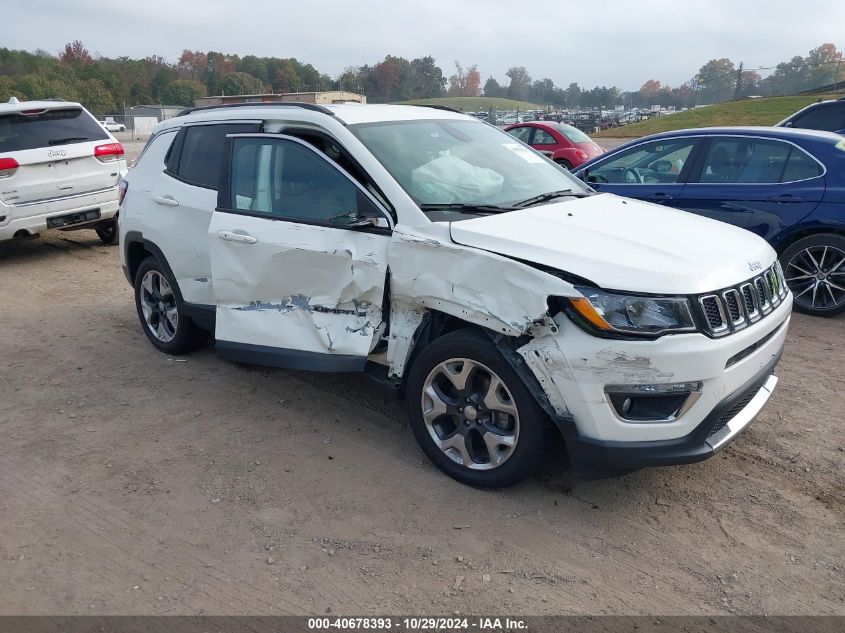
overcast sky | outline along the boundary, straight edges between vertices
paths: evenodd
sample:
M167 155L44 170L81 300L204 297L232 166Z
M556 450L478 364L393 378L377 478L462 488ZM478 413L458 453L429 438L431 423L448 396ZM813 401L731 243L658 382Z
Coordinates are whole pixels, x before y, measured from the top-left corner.
M108 57L158 55L175 62L183 49L298 58L335 77L346 66L378 63L387 53L411 59L431 53L448 77L457 59L465 65L478 64L483 79L491 75L503 82L508 66L524 65L534 79L548 77L561 87L577 81L582 87L613 84L624 90L637 89L650 77L675 86L691 78L702 64L713 57L728 57L751 68L773 65L827 41L845 49L845 0L704 0L693 3L680 0L485 0L166 0L25 0L4 2L0 46L33 51L39 47L55 54L69 41L80 38L91 52Z

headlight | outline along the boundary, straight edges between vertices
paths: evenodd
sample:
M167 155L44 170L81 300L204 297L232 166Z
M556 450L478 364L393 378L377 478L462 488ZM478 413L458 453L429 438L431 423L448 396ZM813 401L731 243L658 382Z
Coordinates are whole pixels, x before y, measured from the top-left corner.
M668 333L697 331L688 300L684 297L661 297L630 295L605 291L588 287L575 287L584 297L570 298L569 302L574 311L577 321L589 330L628 335L655 336Z

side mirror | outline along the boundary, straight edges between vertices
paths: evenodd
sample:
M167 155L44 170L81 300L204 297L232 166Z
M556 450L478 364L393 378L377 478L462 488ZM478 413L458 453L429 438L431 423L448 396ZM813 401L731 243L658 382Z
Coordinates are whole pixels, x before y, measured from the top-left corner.
M784 127L792 128L794 125L792 121L787 121L784 125Z

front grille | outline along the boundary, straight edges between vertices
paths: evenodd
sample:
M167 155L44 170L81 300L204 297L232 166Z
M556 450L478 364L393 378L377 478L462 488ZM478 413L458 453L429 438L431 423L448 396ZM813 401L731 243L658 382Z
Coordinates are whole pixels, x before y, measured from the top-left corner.
M767 315L785 298L788 292L780 265L777 261L773 266L766 270L762 274L734 287L727 288L719 292L699 296L698 301L703 315L707 333L712 336L723 336L739 330Z
M711 438L724 428L725 425L745 408L757 394L769 378L769 375L764 375L747 389L736 402L720 415L715 421L713 426L708 433L707 438Z

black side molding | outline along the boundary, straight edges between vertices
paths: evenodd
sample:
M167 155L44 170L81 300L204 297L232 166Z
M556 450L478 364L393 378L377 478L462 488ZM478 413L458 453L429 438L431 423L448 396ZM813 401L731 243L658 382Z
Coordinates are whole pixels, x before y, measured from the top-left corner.
M217 340L215 344L215 348L217 355L226 360L243 363L306 371L344 373L363 373L367 360L366 356L358 356L313 352L287 349Z

